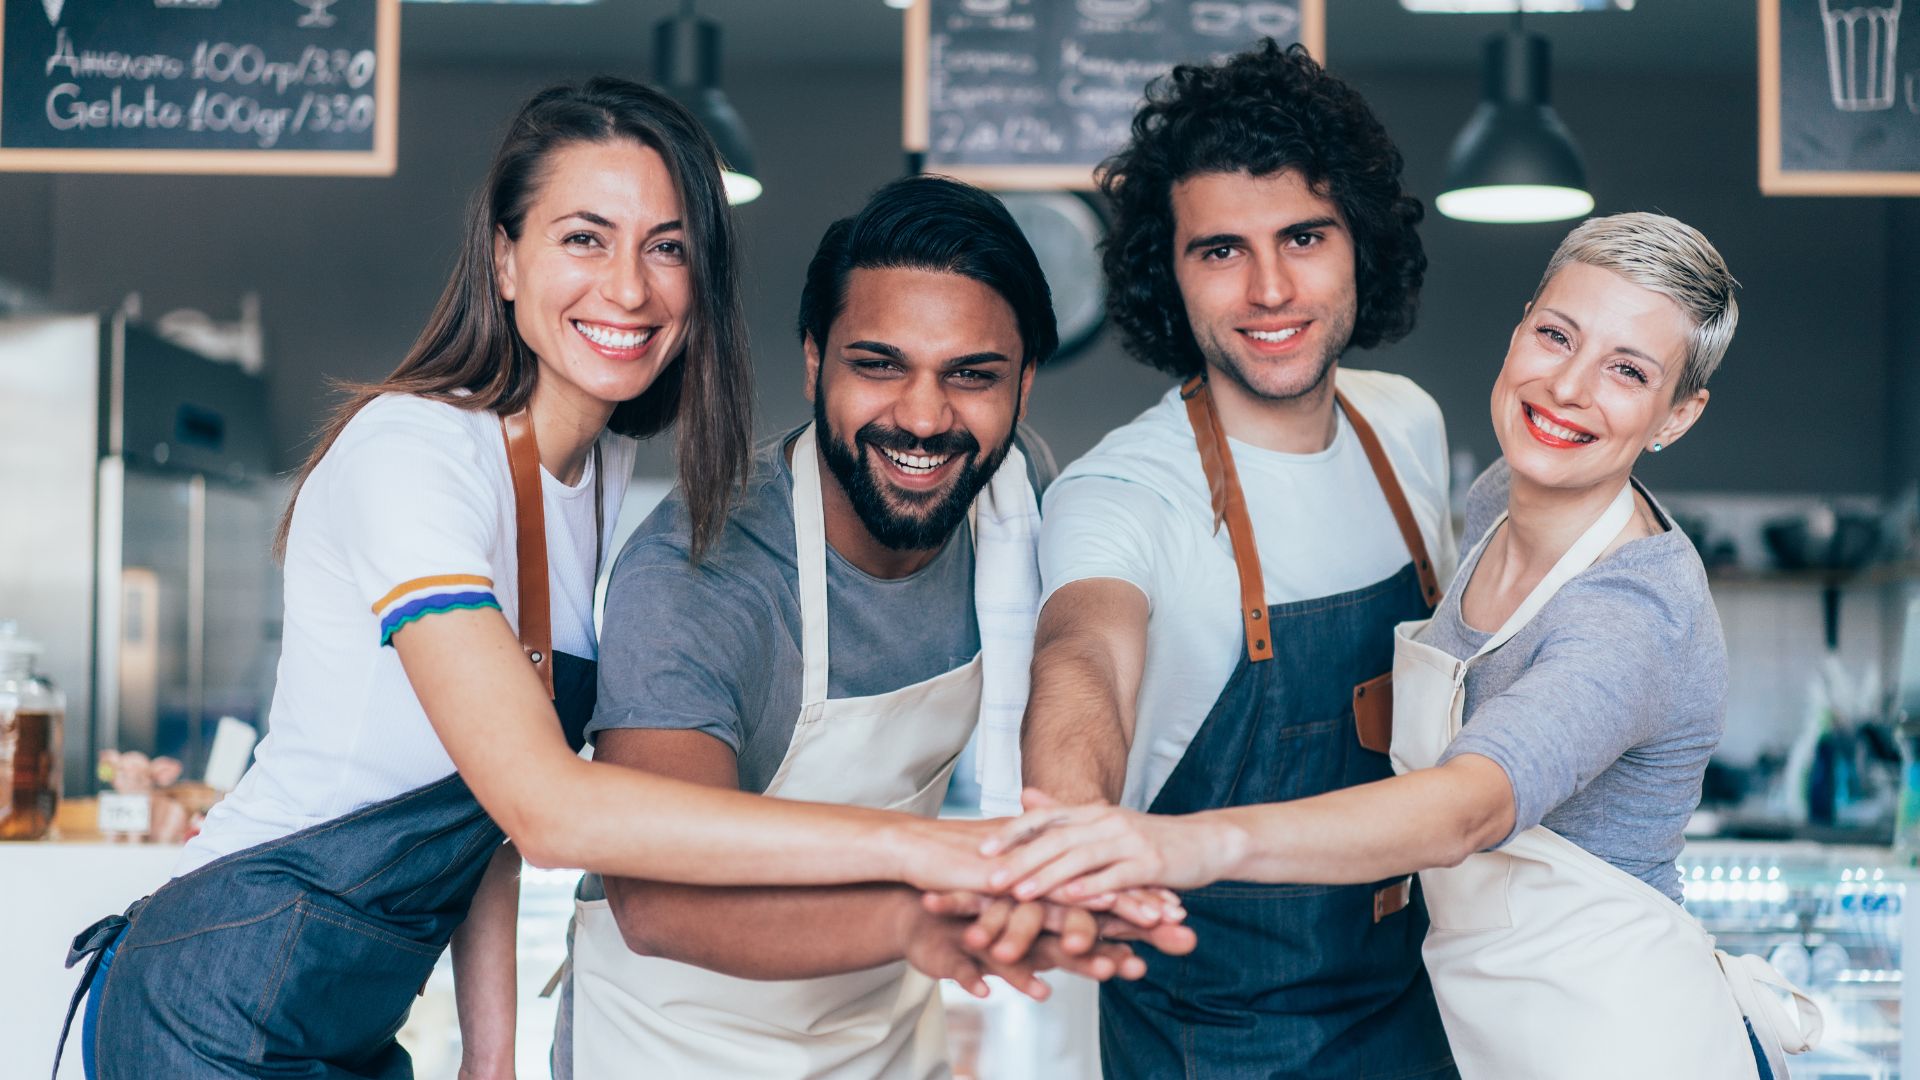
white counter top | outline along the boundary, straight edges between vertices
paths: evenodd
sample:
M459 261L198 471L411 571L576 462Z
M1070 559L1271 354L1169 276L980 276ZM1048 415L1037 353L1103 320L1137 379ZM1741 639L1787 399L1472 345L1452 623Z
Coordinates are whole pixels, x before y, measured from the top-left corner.
M59 1029L80 970L63 967L72 938L101 917L119 912L169 879L182 850L176 845L159 845L40 841L0 843L0 957L6 958L0 969L0 1040L22 1077L45 1077L51 1068ZM78 1024L76 1020L59 1073L61 1080L82 1078Z

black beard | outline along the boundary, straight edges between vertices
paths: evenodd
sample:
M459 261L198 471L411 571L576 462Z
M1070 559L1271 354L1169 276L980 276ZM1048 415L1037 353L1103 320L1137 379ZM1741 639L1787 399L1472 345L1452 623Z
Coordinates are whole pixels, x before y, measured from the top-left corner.
M973 501L1010 451L1012 437L983 461L978 441L965 430L955 430L922 440L896 428L870 423L858 431L851 443L843 441L828 422L824 407L824 394L816 391L814 405L816 439L825 461L870 535L880 544L894 551L922 551L940 547L964 520ZM958 476L946 492L922 493L883 489L861 444L902 453L967 456Z

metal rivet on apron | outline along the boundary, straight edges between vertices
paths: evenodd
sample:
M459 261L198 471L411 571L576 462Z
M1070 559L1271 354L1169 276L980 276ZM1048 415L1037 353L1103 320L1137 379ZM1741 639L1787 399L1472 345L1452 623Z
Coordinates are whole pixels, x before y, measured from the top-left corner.
M530 659L533 663L538 664L542 662L544 658L542 652L535 650L528 653Z
M1355 698L1364 697L1366 692L1366 687L1362 685L1355 688Z
M1250 609L1250 618L1257 620L1261 619L1263 613L1257 609Z
M1267 643L1263 638L1255 642L1256 649L1257 648L1263 649L1267 647Z

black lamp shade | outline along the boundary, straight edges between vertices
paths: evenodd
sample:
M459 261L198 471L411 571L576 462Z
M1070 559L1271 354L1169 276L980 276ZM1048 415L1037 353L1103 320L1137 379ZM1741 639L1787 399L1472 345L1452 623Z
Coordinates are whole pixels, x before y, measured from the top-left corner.
M752 143L743 120L720 86L721 31L716 22L687 13L662 20L655 28L655 76L660 88L684 105L704 127L720 152L729 201L736 204L752 201L761 193Z
M1569 131L1548 102L1549 43L1538 35L1517 33L1497 36L1487 41L1483 72L1483 99L1457 138L1450 153L1442 194L1436 200L1436 207L1447 216L1476 221L1548 221L1580 216L1593 209L1582 157Z

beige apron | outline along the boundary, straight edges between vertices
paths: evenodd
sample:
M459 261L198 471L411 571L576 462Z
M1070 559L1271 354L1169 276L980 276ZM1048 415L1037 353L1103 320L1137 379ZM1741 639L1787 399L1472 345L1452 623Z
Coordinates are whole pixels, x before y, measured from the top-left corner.
M1500 849L1471 855L1458 866L1420 872L1431 923L1423 953L1457 1065L1466 1080L1553 1077L1557 1080L1753 1080L1758 1070L1741 1018L1749 1017L1778 1080L1787 1078L1782 1052L1801 1053L1818 1040L1822 1021L1816 1008L1757 957L1721 954L1700 924L1666 895L1542 826L1534 826ZM1396 628L1392 760L1397 773L1433 766L1462 728L1465 679L1472 662L1502 646L1529 622L1565 583L1594 563L1625 526L1635 509L1629 484L1474 657L1462 660L1413 639L1427 621L1405 622ZM1799 1017L1790 1019L1778 996L1757 982L1794 995ZM1485 538L1461 565L1474 567Z
M722 975L676 961L640 956L628 950L606 900L577 901L573 957L573 1074L582 1080L619 1078L878 1077L918 1080L949 1075L944 1018L935 981L901 961L847 974L795 981L757 981ZM981 700L981 659L889 694L829 700L827 555L814 429L810 425L796 440L792 461L803 658L803 706L787 753L765 793L786 798L893 809L931 818L942 802L955 761L975 728ZM1017 449L1010 452L991 483L1027 485L1025 465Z

